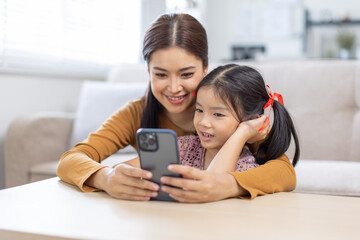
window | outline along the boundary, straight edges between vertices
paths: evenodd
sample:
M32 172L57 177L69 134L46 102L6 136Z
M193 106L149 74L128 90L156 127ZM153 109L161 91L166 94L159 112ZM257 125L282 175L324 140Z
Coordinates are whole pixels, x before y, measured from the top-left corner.
M9 73L46 74L93 78L104 77L110 67L123 63L136 63L140 60L141 0L122 1L116 0L7 0L0 0L0 71Z

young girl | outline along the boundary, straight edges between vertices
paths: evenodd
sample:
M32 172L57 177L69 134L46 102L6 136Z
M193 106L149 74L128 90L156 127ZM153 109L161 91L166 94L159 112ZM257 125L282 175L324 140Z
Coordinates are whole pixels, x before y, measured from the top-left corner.
M193 123L195 108L195 99L192 94L207 72L208 64L208 52L206 31L196 19L187 14L165 14L156 19L145 34L143 44L143 56L147 63L149 75L149 86L147 94L142 98L131 101L108 118L97 131L62 155L57 170L58 176L64 181L77 186L83 191L90 191L103 190L115 198L144 201L156 196L159 190L159 186L151 181L152 176L151 172L141 169L138 161L131 161L110 167L101 164L102 160L128 145L136 146L136 130L141 127L162 128L172 129L177 132L178 136L193 134L195 129ZM192 177L189 179L175 178L163 179L172 187L167 190L183 202L209 202L236 196L250 195L251 198L270 193L293 190L296 185L295 170L285 154L275 159L248 171L225 173L216 173L209 171L203 171L189 166L177 165L171 167L171 171ZM262 141L266 135L262 131L246 141L255 144L251 151L256 151L257 142Z
M292 121L287 111L283 105L281 95L275 93L267 92L264 81L260 74L255 70L249 67L230 64L215 69L204 78L200 83L197 89L196 108L194 119L194 125L197 132L198 136L191 135L178 138L180 158L181 164L211 171L222 172L244 171L265 163L269 160L280 156L285 153L289 146L292 134L295 142L295 155L293 159L293 165L296 164L299 158L299 147L298 138ZM260 146L256 158L256 162L254 157L246 145L246 141L253 133L254 127L248 124L248 120L257 118L264 113L264 110L268 105L274 108L274 124L267 138ZM277 95L279 102L273 101Z

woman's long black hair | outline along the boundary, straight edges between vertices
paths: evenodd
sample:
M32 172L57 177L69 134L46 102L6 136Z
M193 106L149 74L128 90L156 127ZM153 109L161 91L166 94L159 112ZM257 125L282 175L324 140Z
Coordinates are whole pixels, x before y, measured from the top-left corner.
M202 87L207 86L213 87L217 95L235 111L240 122L255 118L265 112L263 108L269 99L269 95L266 88L265 83L260 73L254 69L246 66L241 66L234 64L230 64L218 67L212 71L202 80L198 86L197 91ZM267 137L259 146L257 153L255 157L258 164L263 164L272 159L276 159L282 155L289 149L292 136L295 143L295 151L292 163L294 167L299 160L300 150L298 137L292 120L287 110L282 104L275 100L273 106L274 120L270 131Z

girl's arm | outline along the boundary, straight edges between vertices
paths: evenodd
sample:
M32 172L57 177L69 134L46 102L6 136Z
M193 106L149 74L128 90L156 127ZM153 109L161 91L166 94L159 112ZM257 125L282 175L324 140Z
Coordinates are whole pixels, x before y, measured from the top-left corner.
M221 173L231 172L235 171L236 165L242 150L247 140L245 135L243 133L244 127L240 125L237 129L232 135L225 143L208 166L207 171Z
M266 116L262 114L262 116L256 119L247 121L240 123L238 128L226 142L211 162L207 170L211 172L224 173L235 172L237 162L244 146L247 141L255 136L259 135L258 131L262 126L266 120ZM268 130L264 129L261 134L263 138L266 136L267 131Z

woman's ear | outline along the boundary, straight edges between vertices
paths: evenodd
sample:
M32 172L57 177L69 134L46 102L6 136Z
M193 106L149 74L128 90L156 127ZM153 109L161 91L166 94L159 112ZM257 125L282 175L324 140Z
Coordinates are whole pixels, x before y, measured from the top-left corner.
M203 71L203 76L205 77L207 73L208 69L208 66L206 66Z

